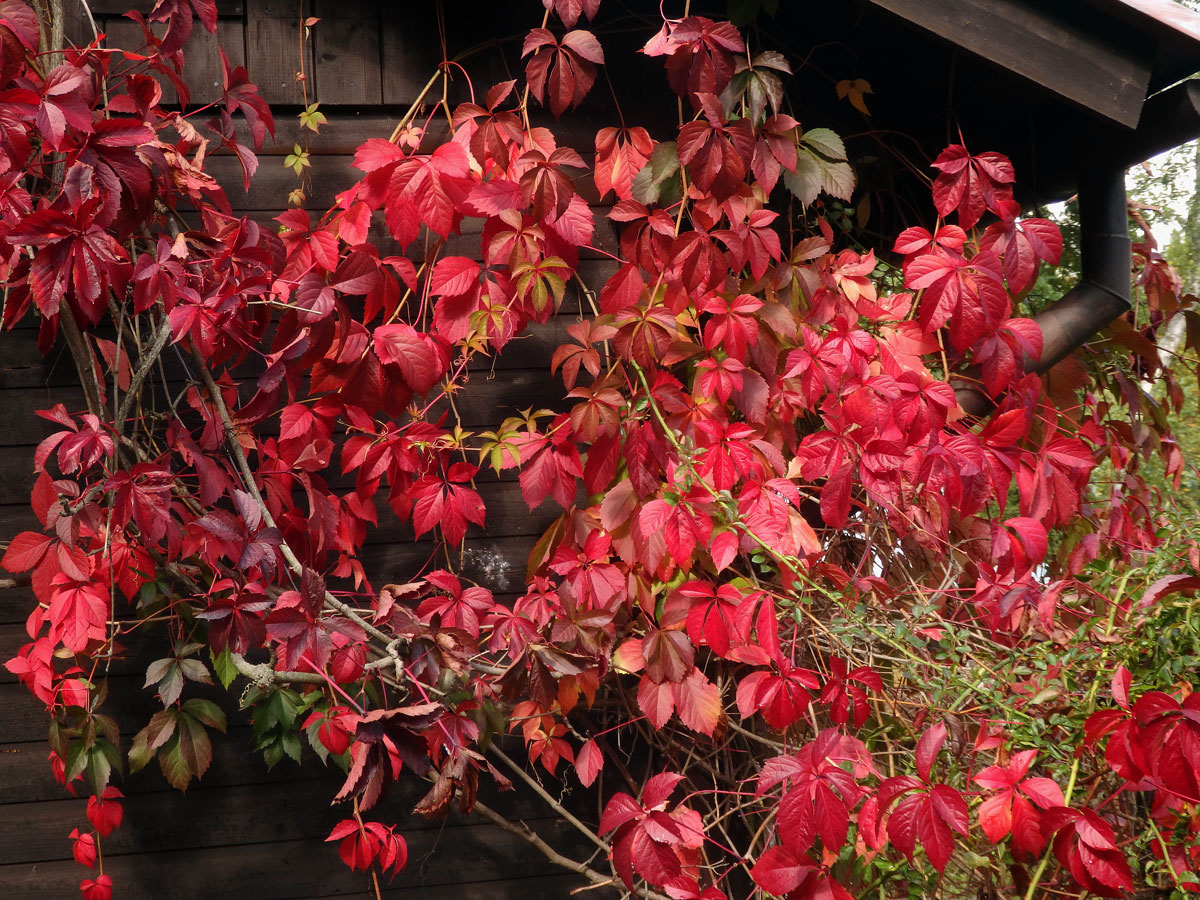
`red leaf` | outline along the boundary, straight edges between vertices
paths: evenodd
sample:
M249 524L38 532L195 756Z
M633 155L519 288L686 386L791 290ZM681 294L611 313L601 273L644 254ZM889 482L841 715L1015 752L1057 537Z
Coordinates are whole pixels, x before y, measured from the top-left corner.
M654 147L654 142L644 128L619 129L614 127L600 129L595 140L596 156L594 172L594 181L601 200L612 190L619 201L632 199L631 187L633 179L647 162Z
M526 75L531 93L540 102L547 103L556 118L570 107L578 105L591 89L596 77L595 65L604 62L603 52L598 42L590 32L579 30L568 32L559 43L551 32L543 28L535 28L527 35L522 50L522 57L532 54L526 68Z
M101 874L95 879L85 879L81 881L80 887L82 900L111 900L113 892L112 879L107 875Z
M1012 791L1005 791L997 795L985 799L976 810L977 819L980 826L989 840L994 844L1008 836L1012 830Z
M1003 287L998 258L989 251L982 251L970 259L933 254L927 254L916 258L905 268L906 286L924 292L920 306L920 322L926 333L930 334L947 323L955 349L964 350L985 334L989 328L995 328L1008 317L1011 310L1011 301Z
M577 479L583 475L581 458L577 446L565 441L564 429L560 428L556 435L557 441L545 438L530 441L522 446L520 482L524 499L531 510L536 508L550 496L564 508L568 508L575 499Z
M675 686L670 682L656 682L647 676L643 676L639 684L637 696L638 706L647 717L648 721L656 728L664 727L674 711L675 705Z
M644 811L641 805L631 796L625 793L616 793L607 804L602 814L597 833L602 836L626 823L634 820L644 815Z
M594 740L587 740L576 754L575 764L576 770L582 784L589 788L596 779L604 764L603 754Z
M684 779L683 775L673 772L661 772L648 779L643 789L642 802L647 810L665 809L667 801L675 789Z
M719 200L725 200L736 192L743 181L753 152L754 143L753 132L748 121L743 119L728 125L715 125L705 120L690 121L679 130L678 149L680 161L687 166L689 175L699 188L712 194Z
M751 875L756 884L768 893L775 896L783 896L788 894L800 885L814 869L812 862L805 856L795 854L783 846L774 846L769 848L759 857L751 871Z
M722 708L720 690L698 669L694 669L681 683L675 685L676 707L679 716L684 725L693 730L709 736L712 735L720 719Z
M953 145L946 148L932 165L941 171L933 183L933 199L939 215L944 217L957 210L958 224L965 229L971 228L987 209L1001 215L1005 208L1004 204L1012 199L1012 183L1016 180L1012 164L1006 156L995 152L987 152L972 157L963 145Z
M481 526L485 523L485 507L478 493L469 487L451 483L468 481L475 473L475 467L456 463L445 481L435 476L425 476L416 483L409 492L413 503L413 525L417 538L439 525L450 546L460 545L466 532L468 522Z
M77 864L89 868L95 868L97 860L97 852L94 834L88 832L80 833L78 829L73 829L69 836L72 841L72 854Z
M446 295L454 296L464 294L477 285L482 270L478 262L464 257L443 257L437 261L429 278L429 290L435 296Z
M566 27L570 28L574 26L581 14L586 15L589 20L594 18L599 8L600 0L542 0L545 9L552 9Z
M1190 576L1177 574L1165 576L1152 584L1144 593L1138 603L1139 608L1146 608L1155 604L1164 597L1172 593L1189 592L1200 589L1200 576Z
M1114 699L1121 708L1129 709L1129 691L1132 679L1132 673L1123 665L1118 665L1111 679L1111 691Z
M416 331L412 326L405 323L396 323L377 327L373 334L373 343L379 359L386 364L396 364L415 394L425 396L445 374L449 364L448 354L443 343L429 334Z
M923 781L929 782L932 765L947 737L948 731L945 723L939 723L925 731L918 741L915 752L915 760L917 769Z
M981 249L994 251L1003 261L1004 273L1013 296L1021 294L1031 286L1036 278L1040 262L1045 261L1057 266L1061 256L1063 244L1061 232L1053 222L1036 218L1021 220L1015 219L1020 207L1014 202L1001 203L1003 219L988 227L980 244Z
M52 583L56 586L50 601L48 614L51 624L50 639L62 643L67 649L75 653L82 653L94 642L103 642L107 637L107 625L110 601L106 591L98 584L76 582L65 575L56 575Z
M105 788L99 797L93 795L88 798L86 813L88 820L102 837L108 837L121 823L123 816L123 806L117 801L124 796L120 790L110 785Z
M0 560L0 566L13 573L25 572L37 566L44 557L47 551L54 542L49 536L27 531L19 533L11 539L3 556Z
M660 885L671 878L678 876L681 871L681 864L672 846L655 840L641 827L634 831L632 839L632 860L635 871L652 884Z

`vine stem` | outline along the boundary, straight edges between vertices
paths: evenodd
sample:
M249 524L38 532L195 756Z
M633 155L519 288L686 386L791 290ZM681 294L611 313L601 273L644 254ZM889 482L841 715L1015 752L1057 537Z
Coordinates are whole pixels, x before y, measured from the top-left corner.
M1129 569L1124 573L1112 600L1104 633L1107 638L1113 629L1120 599L1124 594L1133 570ZM1034 873L1023 900L1032 900L1051 857L1051 849L1049 845L1044 852ZM1077 755L1072 763L1064 796L1064 806L1069 807L1077 780L1082 757ZM1097 679L1092 682L1084 706L1086 715L1090 715L1094 708L1096 695L1101 682ZM1106 643L1102 650L1099 666L1104 666L1111 645Z
M527 841L540 851L547 859L559 866L583 876L596 888L613 884L615 879L604 875L583 863L573 860L560 854L535 833L523 822L518 825L508 820L482 802L477 800L473 808L498 827ZM634 887L631 893L644 900L669 900L665 896L649 889Z
M390 143L395 143L406 125L412 120L423 101L436 84L439 78L443 77L442 67L439 65L429 80L419 93L409 109L399 121L395 127L389 139Z
M202 380L225 429L226 444L232 455L248 491L258 506L268 526L278 527L259 489L244 452L237 438L237 432L220 390L199 351L192 346L191 354ZM386 646L391 643L392 638L362 617L358 611L326 590L324 596L325 605L341 613ZM297 577L302 577L304 566L286 541L281 540L279 547L290 571Z
M129 388L122 399L114 424L119 433L123 431L126 419L132 408L142 384L170 339L172 332L169 320L164 313L150 349L142 357L138 368L130 380Z
M567 810L556 800L534 779L493 743L486 751L498 759L533 790L561 816L599 848L606 852L610 850L609 844Z
M253 664L248 661L240 654L231 651L230 658L236 670L241 674L260 686L266 686L273 683L286 682L302 684L309 684L326 685L327 679L318 672L282 671L274 670L268 663Z

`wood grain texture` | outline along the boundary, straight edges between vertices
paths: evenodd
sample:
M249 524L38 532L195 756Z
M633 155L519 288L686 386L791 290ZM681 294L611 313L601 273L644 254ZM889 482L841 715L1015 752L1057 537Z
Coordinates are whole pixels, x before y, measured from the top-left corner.
M316 96L323 105L379 104L382 100L380 10L383 5L375 0L318 0L313 5L313 14L322 20L312 30L316 69Z
M105 856L105 869L127 900L209 900L213 898L252 897L256 900L288 900L301 896L337 896L361 891L370 881L363 873L353 873L337 859L335 849L315 839L268 841L198 848L186 847L155 853ZM558 876L560 871L524 841L490 826L468 825L444 829L407 832L410 866L389 884L391 889L439 889L443 898L457 897L458 884L484 885L489 881L518 882L513 893L491 893L492 897L528 897L531 884L523 880ZM0 895L9 900L36 900L77 897L81 869L70 860L32 864L0 865ZM248 808L230 796L226 816L214 823L191 817L184 802L172 810L193 834L226 826L238 816L262 815L247 822L271 833L265 810ZM574 846L566 827L555 821L531 822L552 844ZM70 849L64 835L62 846ZM307 815L307 808L295 812Z
M257 0L246 7L246 45L249 62L248 69L260 92L269 104L303 105L305 95L302 84L296 77L302 68L311 77L314 70L314 63L311 40L301 45L301 0ZM309 103L315 99L313 90L308 90Z
M381 91L384 104L408 105L414 102L420 90L434 72L441 59L440 48L427 37L436 33L431 18L434 9L432 5L407 2L395 2L380 4ZM448 9L453 15L453 6Z
M1103 39L1056 14L1055 5L1014 0L957 0L953 4L940 0L871 0L872 3L966 50L1030 80L1071 103L1132 129L1137 125L1153 65L1152 48L1132 34L1130 42L1122 44Z
M88 4L94 15L123 15L126 11L135 10L147 15L156 5L157 0L88 0ZM217 13L219 17L241 16L244 12L245 4L242 0L216 0Z
M245 65L245 28L241 18L218 18L216 35L209 33L197 20L182 51L186 60L184 82L188 87L190 104L193 108L221 98L224 75L218 48L223 48L231 67ZM144 37L140 26L131 20L120 17L108 17L97 20L106 37L105 46L133 51L140 51L144 44ZM165 102L178 103L177 92L169 79L156 75L162 86ZM153 25L153 29L160 34L166 29L161 25Z

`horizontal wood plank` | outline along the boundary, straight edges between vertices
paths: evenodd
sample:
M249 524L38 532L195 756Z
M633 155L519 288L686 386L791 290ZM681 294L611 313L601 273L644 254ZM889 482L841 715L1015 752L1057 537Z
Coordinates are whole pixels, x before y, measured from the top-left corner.
M350 805L332 802L346 778L337 769L324 769L314 756L308 760L322 776L301 781L249 784L218 789L141 793L141 772L123 779L125 824L103 842L105 860L122 855L294 840L323 840L337 822L351 815ZM82 798L0 805L0 843L9 862L46 862L71 858L67 834L82 823L85 803ZM405 771L369 814L369 818L399 823L406 834L482 825L483 819L455 814L446 820L429 821L411 812L430 788L430 783ZM484 803L505 803L507 814L519 819L545 818L552 810L528 789L510 792L501 799L487 774L480 780ZM207 823L208 827L196 828L198 822Z
M370 881L364 873L353 873L337 859L336 848L315 839L246 844L105 857L105 869L127 900L211 900L215 897L253 896L257 900L287 900L300 896L338 896L361 891ZM518 877L538 879L561 872L525 841L489 825L470 825L408 832L409 866L390 884L393 889L442 887L441 897L452 898L455 884L481 884L495 878L506 882ZM7 900L44 900L48 897L76 897L82 870L72 862L0 865L0 895ZM564 822L543 820L532 824L551 844L578 851L578 846ZM193 820L190 825L197 831L224 825Z
M119 16L128 11L135 10L144 14L149 14L159 0L88 0L88 5L94 15L114 15ZM243 15L245 5L243 0L216 0L217 13L219 17L239 16Z
M1138 41L1120 45L1079 27L1077 22L1067 21L1054 4L1033 3L1022 0L957 0L953 4L940 0L871 0L872 3L966 50L1019 75L1078 106L1132 129L1137 125L1153 65L1152 47Z
M284 104L301 105L313 102L315 91L307 91L297 76L302 71L311 78L314 70L311 41L302 41L301 24L302 6L297 0L258 0L248 5L246 15L246 46L252 57L248 69L260 92L269 104Z
M340 771L331 762L330 767L322 766L315 755L305 755L303 766L288 759L268 770L261 754L253 750L251 729L247 724L230 725L227 734L211 733L214 761L205 776L189 788L188 795L247 785L290 783L309 780L340 781ZM43 740L0 745L0 804L29 804L44 801L69 801L71 796L54 779L47 761L48 742ZM126 788L147 796L157 792L178 792L165 780L156 761L139 773L121 776L117 781ZM236 704L238 687L222 706L231 711ZM130 730L121 736L122 747L127 750L135 731ZM231 716L235 723L241 718Z
M240 18L223 18L218 20L216 34L210 33L197 22L182 49L187 63L182 77L189 90L189 104L193 107L220 99L224 77L218 47L224 50L232 68L245 65L244 26ZM98 23L106 36L105 46L140 52L145 43L141 26L131 20L118 17L103 18ZM164 99L168 103L179 103L178 96L173 84L167 78L155 75L162 86ZM161 34L165 31L165 25L154 25L152 29Z
M380 4L375 0L317 0L312 4L313 14L321 20L312 29L315 59L316 96L323 105L351 104L376 105L382 102Z

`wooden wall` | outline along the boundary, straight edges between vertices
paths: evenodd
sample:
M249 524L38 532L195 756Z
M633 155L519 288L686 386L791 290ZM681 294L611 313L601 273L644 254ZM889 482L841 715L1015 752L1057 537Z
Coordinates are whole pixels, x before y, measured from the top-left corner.
M105 868L122 900L248 897L258 900L368 896L369 880L346 869L323 838L348 811L328 804L341 782L340 772L325 772L311 752L303 769L286 760L271 771L250 750L248 717L219 689L200 689L229 710L230 733L214 736L215 763L202 781L183 796L168 786L155 766L117 781L128 796L125 824L103 843ZM319 100L330 122L311 138L312 184L305 207L322 212L355 177L349 166L354 147L369 136L385 136L431 74L435 31L412 8L429 4L367 0L309 0L302 14L321 17L306 47L309 101ZM68 833L86 825L83 799L73 798L54 782L47 761L47 712L4 670L0 668L0 898L77 898L79 879L94 874L72 863ZM560 898L580 884L520 840L472 816L431 824L408 814L419 794L411 787L394 790L378 818L398 822L409 843L410 862L383 894L396 898ZM301 134L295 115L303 95L295 74L300 52L300 0L218 0L220 40L233 64L245 64L277 114L277 138L264 150L260 170L248 192L242 190L236 161L227 156L211 160L235 207L265 222L277 214L297 178L281 161ZM51 428L32 411L61 402L74 411L84 407L72 363L61 349L44 360L37 350L34 328L0 334L0 542L39 525L28 507L33 449ZM458 405L466 427L491 427L520 407L552 405L560 393L548 375L548 360L579 302L570 296L561 317L510 348L491 370L477 371ZM528 549L558 511L548 504L530 515L512 479L479 487L488 508L488 524L469 535L462 554L467 574L502 595L521 590ZM114 670L108 709L120 722L124 747L159 704L142 686L147 658L135 645ZM400 579L427 558L433 547L387 521L371 538L364 557L378 583ZM221 72L212 37L197 24L186 50L192 101L204 102L219 94ZM537 798L516 791L490 800L509 815L521 817L564 851L580 851L579 836L564 829ZM28 588L0 590L0 659L8 659L27 640L23 623L34 601ZM129 5L148 12L152 0L90 0L99 27L117 47L139 44L137 26L118 15ZM589 283L599 284L605 263L586 259L580 270ZM91 29L80 19L68 31L77 40L87 40ZM595 819L594 799L580 795L571 800Z

